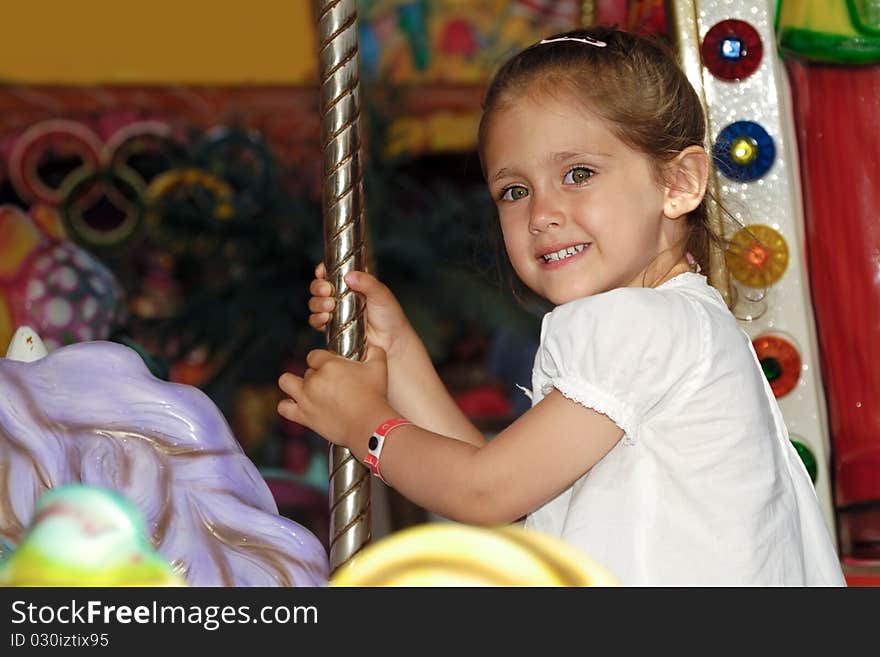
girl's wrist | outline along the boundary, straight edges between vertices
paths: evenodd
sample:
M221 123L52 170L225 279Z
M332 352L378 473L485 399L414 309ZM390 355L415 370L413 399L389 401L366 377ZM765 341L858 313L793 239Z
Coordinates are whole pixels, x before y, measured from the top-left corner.
M370 404L369 409L361 414L360 418L350 435L350 444L346 446L352 454L359 462L363 463L368 450L369 441L377 427L387 420L401 416L383 399L380 403Z
M387 352L387 359L389 364L404 361L414 346L420 344L420 339L408 320L402 329L398 333Z

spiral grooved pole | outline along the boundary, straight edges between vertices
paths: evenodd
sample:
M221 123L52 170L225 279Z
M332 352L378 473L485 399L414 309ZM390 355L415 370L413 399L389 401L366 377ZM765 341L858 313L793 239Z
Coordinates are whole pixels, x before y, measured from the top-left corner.
M349 271L365 269L365 220L361 154L358 52L356 0L318 0L316 4L319 44L324 242L324 261L327 268L327 277L336 291L337 307L328 325L326 337L329 349L349 359L360 359L365 345L364 305L362 298L347 287L343 278ZM330 464L330 566L333 573L367 544L371 537L370 475L365 467L353 458L347 449L332 446Z

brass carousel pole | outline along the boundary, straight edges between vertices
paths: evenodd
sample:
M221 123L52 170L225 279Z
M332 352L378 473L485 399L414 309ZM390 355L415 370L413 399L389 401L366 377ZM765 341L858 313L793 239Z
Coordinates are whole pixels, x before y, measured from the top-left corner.
M324 256L328 280L335 286L337 306L328 325L326 338L329 349L349 359L360 359L364 351L365 341L364 304L362 298L347 287L343 278L348 272L365 268L365 222L361 154L357 14L357 0L316 0L319 47L319 71L321 86L321 120ZM367 544L371 537L370 477L366 468L356 460L347 449L332 446L330 462L330 566L333 573Z
M700 52L700 39L698 31L698 23L697 0L679 0L668 4L670 15L668 19L677 47L682 68L701 100L708 121L709 116L707 99L703 83L702 62ZM709 281L721 294L728 306L733 303L724 250L719 244L709 244L709 271L707 272ZM724 235L722 211L714 200L710 200L708 205L710 226L717 236ZM719 199L717 176L711 176L708 185L707 194L711 199ZM710 154L712 149L707 144Z

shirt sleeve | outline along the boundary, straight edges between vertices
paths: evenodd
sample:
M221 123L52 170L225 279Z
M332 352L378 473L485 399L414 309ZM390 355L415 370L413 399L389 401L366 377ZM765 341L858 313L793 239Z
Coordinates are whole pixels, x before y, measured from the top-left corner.
M543 395L556 388L567 398L607 416L623 430L625 442L636 443L641 423L646 417L659 410L672 393L680 390L699 363L704 350L698 310L681 295L672 295L655 290L639 288L622 288L559 306L546 316L543 323L541 347L538 354L538 364L544 375Z

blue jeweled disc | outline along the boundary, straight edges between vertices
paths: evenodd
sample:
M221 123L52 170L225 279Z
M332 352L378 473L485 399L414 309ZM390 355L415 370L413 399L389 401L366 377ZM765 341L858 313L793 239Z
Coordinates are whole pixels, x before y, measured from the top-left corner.
M775 158L775 146L773 140L763 127L753 121L737 121L724 128L717 136L713 148L713 158L720 172L727 178L738 181L751 181L763 177L771 167Z

